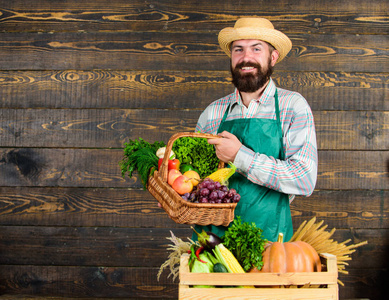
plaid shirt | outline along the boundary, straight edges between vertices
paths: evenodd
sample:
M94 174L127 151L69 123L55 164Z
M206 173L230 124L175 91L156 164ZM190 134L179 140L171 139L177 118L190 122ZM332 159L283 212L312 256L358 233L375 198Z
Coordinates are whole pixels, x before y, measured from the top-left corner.
M316 136L313 116L307 101L298 93L278 88L279 108L283 134L283 143L286 160L277 159L255 152L243 145L238 152L234 161L238 171L254 183L288 194L291 202L295 195L301 195L308 196L312 194L316 183L317 175L317 153ZM261 97L251 101L248 107L244 106L237 89L231 94L211 103L200 116L195 130L206 133L216 134L227 106L232 104L226 120L231 120L243 118L253 118L276 119L274 98L276 87L271 79Z

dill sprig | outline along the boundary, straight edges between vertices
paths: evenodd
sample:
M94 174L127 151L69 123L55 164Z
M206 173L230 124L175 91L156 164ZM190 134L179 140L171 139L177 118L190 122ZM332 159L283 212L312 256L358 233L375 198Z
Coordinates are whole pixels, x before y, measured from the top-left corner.
M125 143L123 159L119 163L121 170L122 175L124 178L126 174L130 177L132 177L134 171L138 171L140 177L144 188L147 188L148 177L152 175L154 171L158 169L158 158L156 155L156 151L161 147L165 146L165 142L155 142L151 144L147 142L144 139L140 138L135 140L129 140L129 142Z

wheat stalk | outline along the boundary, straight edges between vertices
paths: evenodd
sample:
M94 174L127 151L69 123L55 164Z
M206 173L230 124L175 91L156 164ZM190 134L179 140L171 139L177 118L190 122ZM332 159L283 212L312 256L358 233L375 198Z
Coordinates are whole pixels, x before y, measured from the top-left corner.
M364 241L357 244L345 245L351 241L351 239L339 243L330 238L334 233L336 229L334 228L329 232L325 230L327 228L327 224L322 227L324 220L316 224L316 216L309 221L304 221L299 227L291 238L290 242L301 241L305 242L309 244L319 253L327 253L335 255L337 259L338 272L344 274L348 274L348 271L345 270L345 266L349 264L345 262L351 260L351 258L349 255L356 251L355 248L365 245L369 242ZM339 280L337 281L342 285L345 285Z

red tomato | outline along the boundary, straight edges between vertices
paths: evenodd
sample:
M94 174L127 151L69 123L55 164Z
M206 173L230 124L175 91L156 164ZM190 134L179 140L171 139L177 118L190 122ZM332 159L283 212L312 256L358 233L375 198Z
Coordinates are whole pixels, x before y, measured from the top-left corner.
M169 160L168 163L168 170L174 169L179 170L180 162L178 159L172 159L174 160ZM158 161L158 170L160 169L163 159L164 158L160 158Z
M158 171L160 169L163 159L164 158L160 158L158 161Z
M172 159L174 160L169 160L168 163L168 170L174 169L179 170L180 162L178 159Z

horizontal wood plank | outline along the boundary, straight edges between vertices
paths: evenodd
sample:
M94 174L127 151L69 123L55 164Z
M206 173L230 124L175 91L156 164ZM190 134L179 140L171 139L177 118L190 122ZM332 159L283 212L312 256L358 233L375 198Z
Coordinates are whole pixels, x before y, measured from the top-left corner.
M81 266L142 267L160 267L167 259L171 251L167 251L168 246L173 243L166 238L171 237L169 230L176 236L187 242L192 235L192 231L189 227L181 229L155 228L128 228L106 227L68 227L20 226L1 226L0 239L0 244L2 251L0 258L0 265L48 265ZM385 260L386 254L385 249L389 246L388 229L337 229L331 238L339 243L350 240L347 245L356 244L367 240L368 244L357 248L350 256L352 259L346 269L363 269L367 265L371 268L389 268L389 261ZM28 241L28 247L25 247L26 241Z
M0 43L0 70L65 70L69 69L86 70L96 69L129 70L229 70L228 58L218 45L216 35L212 33L187 32L183 33L166 33L162 35L158 32L132 32L124 33L120 32L108 33L104 32L78 33L3 33ZM388 35L361 35L357 36L324 34L324 35L294 34L290 36L294 47L285 59L278 65L276 69L300 71L312 70L324 72L381 72L389 68L389 60Z
M94 148L120 148L130 139L134 140L140 137L150 142L159 141L167 142L174 133L184 131L194 132L198 118L201 114L201 110L173 110L155 109L151 110L95 109L3 109L0 118L0 128L1 146L6 147L71 147ZM389 150L389 129L387 125L389 121L389 112L339 111L314 112L318 150Z
M0 108L111 108L142 109L174 109L178 108L194 110L205 108L210 102L233 92L230 71L131 71L93 70L89 71L79 70L66 70L62 71L0 71ZM313 110L317 111L328 110L360 111L367 110L389 110L389 101L387 101L388 73L313 72L301 72L276 70L272 77L275 82L279 87L299 92L307 99Z
M37 266L29 265L25 266L5 265L0 265L0 294L17 294L63 297L88 298L118 298L137 299L141 298L152 299L177 299L177 283L173 283L170 279L161 278L160 282L156 281L158 268L117 268L109 266L90 267L44 266Z
M24 1L6 1L0 10L2 14L2 29L10 32L31 31L43 32L52 31L126 31L130 30L139 31L149 30L154 31L217 31L227 26L233 26L233 22L239 17L253 14L271 19L277 29L287 32L338 33L361 34L380 34L387 29L384 1L374 0L369 2L358 0L340 3L324 2L319 5L312 5L310 1L278 1L277 5L267 2L262 2L259 8L254 0L243 0L237 5L221 0L211 1L202 0L195 3L198 9L194 12L192 3L188 3L180 1L160 1L149 3L139 0L130 2L122 0L111 1L108 8L105 1L66 1L40 1L32 4L26 9ZM285 10L280 10L281 6Z
M103 187L142 188L141 184L135 173L132 178L122 177L119 163L123 157L123 149L34 149L28 148L22 149L0 148L0 186L30 186L75 187ZM342 190L365 189L388 189L387 177L389 156L388 151L319 151L319 168L316 189Z
M0 225L15 226L33 226L37 224L44 226L64 226L87 227L101 226L154 228L187 228L189 225L179 225L172 221L163 210L157 206L157 202L148 191L128 189L67 188L12 187L0 187ZM309 197L297 196L291 205L293 224L296 229L304 221L316 217L318 221L325 220L325 224L332 228L344 229L351 228L362 228L366 229L373 228L389 229L389 190L365 190L323 191L317 190Z
M112 299L116 298L137 299L145 298L150 299L177 299L178 293L178 280L172 282L171 278L165 279L162 275L160 281L155 280L158 269L136 268L116 268L102 267L98 268L88 267L26 266L6 266L0 266L0 281L5 282L0 288L1 298L9 300L19 297L13 294L25 295L26 299L35 299L38 292L41 296L36 299L45 299L44 296L59 299L63 297L67 299L80 298L92 299L101 298ZM339 299L384 299L386 288L384 278L388 275L384 269L364 269L362 270L351 270L349 275L340 275L340 279L347 285L339 287Z

